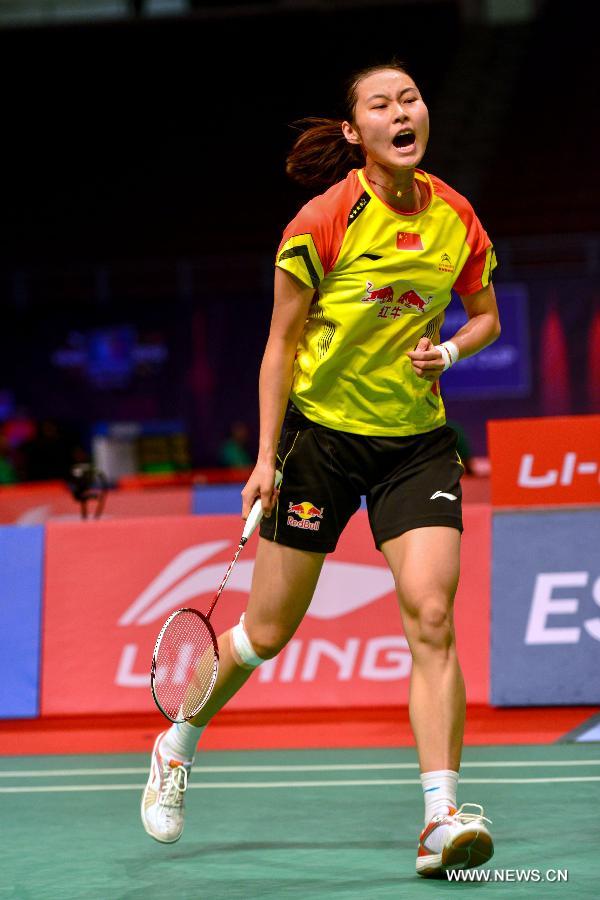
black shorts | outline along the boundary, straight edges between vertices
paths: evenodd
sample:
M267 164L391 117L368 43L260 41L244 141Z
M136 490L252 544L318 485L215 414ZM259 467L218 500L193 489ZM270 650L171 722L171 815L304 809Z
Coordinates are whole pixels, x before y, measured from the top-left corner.
M416 528L441 525L463 530L460 479L464 470L456 449L456 433L446 425L427 433L403 437L370 437L334 430L310 421L291 404L287 411L278 448L278 467L283 474L278 502L271 516L262 520L259 532L263 538L300 549L328 553L335 549L338 539L351 516L360 507L362 495L366 497L370 525L377 549L383 542Z

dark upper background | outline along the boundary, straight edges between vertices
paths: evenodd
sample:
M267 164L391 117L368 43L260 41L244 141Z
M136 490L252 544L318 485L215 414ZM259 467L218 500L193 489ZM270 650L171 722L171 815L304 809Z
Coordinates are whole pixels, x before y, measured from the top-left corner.
M244 419L256 436L258 367L269 324L273 256L283 227L309 195L286 179L283 160L294 136L289 123L305 115L341 114L345 80L355 69L396 56L407 63L431 110L431 139L423 165L469 197L499 250L498 278L528 283L535 378L530 395L520 400L455 404L450 413L467 427L475 452L485 452L484 422L488 415L540 414L544 369L539 364L535 325L559 303L574 365L598 298L596 286L600 188L597 160L599 127L594 68L596 31L584 3L534 3L537 12L529 21L495 24L464 15L468 2L332 5L293 9L274 3L228 9L206 4L195 13L177 17L0 29L0 62L3 87L2 124L0 287L3 313L0 340L0 388L35 419L51 417L70 426L86 444L95 421L180 418L190 437L195 466L212 462L232 420ZM127 326L141 344L167 351L162 363L139 365L120 383L95 385L81 371L56 366L56 351L73 348L74 336ZM571 390L571 412L591 411L576 373Z

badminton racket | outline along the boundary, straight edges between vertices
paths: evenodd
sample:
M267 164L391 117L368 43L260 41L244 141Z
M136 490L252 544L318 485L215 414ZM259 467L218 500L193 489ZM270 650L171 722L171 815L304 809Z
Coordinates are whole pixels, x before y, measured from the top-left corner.
M184 608L176 610L167 618L158 635L153 653L150 678L152 695L158 708L166 718L173 722L184 722L194 717L206 704L213 690L218 675L219 655L217 638L210 619L241 551L263 517L261 500L257 499L246 521L239 544L206 615L193 608ZM275 480L275 489L281 483L282 475L277 470Z

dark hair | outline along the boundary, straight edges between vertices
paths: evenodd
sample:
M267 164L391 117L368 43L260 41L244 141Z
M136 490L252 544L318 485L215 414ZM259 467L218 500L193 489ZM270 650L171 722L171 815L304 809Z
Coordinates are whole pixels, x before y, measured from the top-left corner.
M366 159L361 146L347 142L341 128L343 119L309 117L300 120L293 125L301 131L286 159L286 172L293 180L312 188L326 188L343 179L352 168L361 167ZM358 85L363 79L376 72L391 69L410 75L404 63L395 60L389 63L369 66L353 74L348 83L345 100L345 119L353 123L358 96Z

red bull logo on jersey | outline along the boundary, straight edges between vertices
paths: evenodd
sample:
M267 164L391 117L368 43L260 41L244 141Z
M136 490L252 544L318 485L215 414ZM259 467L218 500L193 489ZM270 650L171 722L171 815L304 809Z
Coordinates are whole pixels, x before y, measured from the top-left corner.
M367 281L366 284L366 295L361 298L363 302L368 302L393 303L394 300L393 287L390 285L380 288L374 288L373 282Z
M362 302L375 302L381 304L381 309L378 315L382 318L396 319L403 314L416 315L422 315L426 310L433 299L433 295L422 296L412 288L400 295L398 299L394 300L394 289L390 284L376 289L371 281L366 281L366 294L361 298Z
M416 290L412 289L402 294L396 301L398 305L411 314L423 314L433 298L433 295L429 295L427 298L423 298Z
M320 508L315 507L313 503L309 501L303 501L299 503L289 503L288 512L287 525L314 531L318 531L320 527L320 523L323 518L324 511L324 507Z

